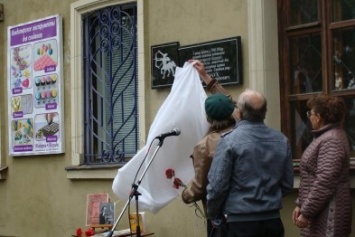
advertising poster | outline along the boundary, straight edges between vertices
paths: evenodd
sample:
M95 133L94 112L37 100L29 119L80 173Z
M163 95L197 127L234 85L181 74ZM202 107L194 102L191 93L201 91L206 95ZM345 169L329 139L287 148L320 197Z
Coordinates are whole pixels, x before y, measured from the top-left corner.
M7 54L8 72L8 92L9 150L10 156L42 155L64 153L64 124L63 105L64 103L62 70L63 62L62 19L59 15L49 17L18 25L8 27L8 50Z

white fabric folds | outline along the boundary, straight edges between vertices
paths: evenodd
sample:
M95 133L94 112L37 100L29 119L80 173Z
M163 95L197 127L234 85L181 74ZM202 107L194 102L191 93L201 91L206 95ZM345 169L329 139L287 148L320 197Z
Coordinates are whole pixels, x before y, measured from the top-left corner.
M172 179L167 179L165 175L165 171L170 168L175 170L175 176L181 179L185 184L194 176L194 172L190 156L196 143L204 136L208 129L208 125L204 109L204 102L207 96L201 84L198 73L193 67L191 63L185 63L184 68L177 67L174 81L170 93L160 108L150 128L146 144L124 167L120 168L113 182L112 189L115 195L124 200L128 200L133 183L137 184L159 144L159 139L154 139L159 135L177 128L182 132L179 136L174 136L166 137L152 162L144 176L141 183L138 188L139 195L139 209L156 213L174 199L181 194L182 188L178 190L172 187ZM136 173L143 160L144 162L135 180ZM153 145L148 148L153 140ZM147 150L150 151L146 157Z

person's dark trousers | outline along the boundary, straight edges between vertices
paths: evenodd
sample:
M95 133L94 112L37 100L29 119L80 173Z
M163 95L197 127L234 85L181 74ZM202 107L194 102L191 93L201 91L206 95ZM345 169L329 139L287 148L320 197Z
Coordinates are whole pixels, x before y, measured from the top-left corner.
M210 219L207 219L207 237L210 237L212 232L213 232L213 226Z
M228 224L227 233L228 231L227 237L284 237L284 227L282 222L280 218L275 219L266 220L258 221L252 221L236 222L232 222L228 223Z
M214 228L210 220L208 218L207 223L207 237L227 237L227 224L228 223L224 222L217 228Z

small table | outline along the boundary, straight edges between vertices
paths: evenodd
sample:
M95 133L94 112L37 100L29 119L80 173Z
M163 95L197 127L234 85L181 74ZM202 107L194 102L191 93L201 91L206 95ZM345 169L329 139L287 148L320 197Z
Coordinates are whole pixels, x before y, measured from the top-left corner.
M113 237L127 237L132 235L129 233L125 234L114 235ZM148 233L142 233L141 236L143 237L153 235L155 234L152 232ZM136 236L134 232L133 235L134 236Z
M101 228L99 229L103 229L102 232L103 234L107 228L107 230L109 230L114 226L111 224L93 224L95 225L90 225L90 229L91 227L95 232L96 234L96 229ZM129 229L125 230L122 232L124 233L114 234L113 237L128 237L132 234L126 231L129 231ZM141 232L141 237L149 236L154 235L154 232L146 232L148 233L143 232L142 234ZM135 233L133 233L132 232L133 236L136 236Z
M114 226L111 224L95 224L88 226L91 228L96 232L97 227L98 228L105 229L110 229Z

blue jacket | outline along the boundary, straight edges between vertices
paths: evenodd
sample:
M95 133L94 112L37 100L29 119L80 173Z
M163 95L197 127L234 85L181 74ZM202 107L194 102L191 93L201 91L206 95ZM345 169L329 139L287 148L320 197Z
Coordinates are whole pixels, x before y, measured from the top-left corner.
M227 222L242 221L248 221L272 219L280 216L279 211L282 207L282 197L289 193L293 187L293 167L291 150L287 139L282 133L268 127L263 123L258 123L242 120L235 127L232 131L223 135L217 146L215 154L208 176L209 183L207 187L207 210L209 217L213 219L223 214L227 214Z

